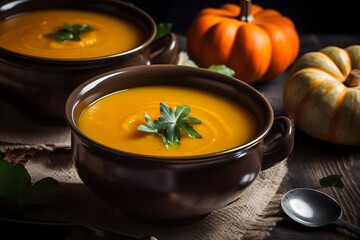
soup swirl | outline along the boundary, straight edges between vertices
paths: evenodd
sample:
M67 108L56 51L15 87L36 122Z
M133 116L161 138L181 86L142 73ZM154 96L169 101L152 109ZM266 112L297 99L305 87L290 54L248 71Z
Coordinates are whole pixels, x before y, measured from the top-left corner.
M91 11L73 10L43 10L25 13L5 20L0 22L0 47L23 54L40 57L51 58L90 58L111 55L123 52L134 48L142 44L145 39L145 35L137 25L130 21L122 18ZM84 32L79 35L80 39L60 41L53 38L47 37L47 34L58 32L65 24L72 25L85 25L90 26L93 30Z
M84 109L78 121L79 129L85 134L95 141L112 148L128 152L136 153L155 156L192 156L213 153L230 149L248 142L255 137L259 130L258 121L247 108L227 98L204 91L182 87L166 86L148 86L146 87L139 87L117 92L99 99ZM178 105L189 105L192 113L188 116L200 119L202 123L192 125L203 138L191 138L184 134L182 135L179 148L168 150L159 136L142 132L137 129L139 125L146 124L144 116L145 111L152 120L158 119L160 112L159 108L160 102L167 103L172 109Z

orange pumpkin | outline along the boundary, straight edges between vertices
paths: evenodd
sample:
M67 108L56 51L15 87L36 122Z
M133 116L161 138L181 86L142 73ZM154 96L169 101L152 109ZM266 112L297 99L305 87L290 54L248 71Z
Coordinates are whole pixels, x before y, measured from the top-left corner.
M241 0L241 7L235 4L225 4L217 8L206 8L201 10L190 25L187 34L187 50L190 58L201 67L207 68L212 65L223 64L233 69L237 78L248 83L271 80L285 71L288 66L294 61L298 54L299 50L299 37L294 24L289 18L283 16L277 11L273 9L264 9L258 5L252 4L251 0Z

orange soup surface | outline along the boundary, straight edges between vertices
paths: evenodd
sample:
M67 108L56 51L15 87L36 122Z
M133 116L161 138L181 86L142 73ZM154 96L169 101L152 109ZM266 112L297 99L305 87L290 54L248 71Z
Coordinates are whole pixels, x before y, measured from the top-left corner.
M229 149L248 142L258 133L259 129L257 120L247 108L224 97L199 90L187 88L170 86L151 86L147 87L139 87L113 93L98 100L84 109L78 121L78 126L80 130L92 139L106 146L123 151L155 156L191 156L212 153ZM203 138L191 138L183 134L178 148L167 150L160 136L142 132L137 129L140 124L146 125L144 115L146 111L152 121L156 119L160 116L160 102L167 104L174 110L174 107L178 105L189 105L192 111L188 117L192 117L200 119L201 123L191 125Z
M142 44L145 38L143 31L135 24L126 19L100 13L90 11L74 10L43 10L30 12L7 19L0 22L0 46L6 49L16 52L28 55L49 58L89 58L110 55L126 51L134 48ZM73 40L59 41L45 36L46 34L55 32L63 28L64 24L68 24L72 25L79 24L85 24L92 27L94 30L79 34L80 40Z

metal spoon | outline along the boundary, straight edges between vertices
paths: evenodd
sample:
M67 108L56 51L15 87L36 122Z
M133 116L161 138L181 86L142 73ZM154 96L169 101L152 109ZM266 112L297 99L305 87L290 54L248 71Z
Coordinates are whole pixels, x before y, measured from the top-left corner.
M291 218L297 222L310 227L318 227L330 224L335 224L359 236L360 236L360 227L341 219L340 219L343 213L343 210L338 202L328 195L322 192L315 190L307 188L297 188L287 192L281 199L281 206L285 213Z

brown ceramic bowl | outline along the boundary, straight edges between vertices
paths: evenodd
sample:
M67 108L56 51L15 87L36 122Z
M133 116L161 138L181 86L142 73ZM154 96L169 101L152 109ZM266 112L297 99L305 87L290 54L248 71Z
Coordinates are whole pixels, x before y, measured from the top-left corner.
M253 182L260 172L287 158L292 151L294 142L294 134L292 121L284 116L274 117L272 107L263 95L252 87L234 78L209 70L186 66L172 65L154 65L131 67L109 72L93 78L77 87L68 98L66 106L66 120L72 132L72 157L78 174L85 184L100 197L122 210L126 214L137 219L159 222L174 223L182 223L203 217L215 210L221 209L238 198ZM255 115L260 127L258 132L253 139L245 144L220 152L210 154L188 157L160 157L131 153L113 149L103 145L86 136L78 127L78 119L84 108L101 97L120 90L149 85L161 85L182 86L201 89L224 96L244 105Z
M144 65L160 63L176 63L178 55L178 44L174 34L170 34L154 42L156 31L156 25L152 17L142 10L128 3L122 1L112 0L63 0L59 1L45 0L32 0L30 1L1 1L0 6L0 21L16 15L31 11L47 9L71 9L90 10L123 17L137 24L146 35L146 39L142 44L135 48L128 51L101 57L74 59L58 59L37 57L13 52L3 48L0 45L0 84L1 94L8 98L22 109L31 109L33 115L48 119L64 120L64 108L67 97L74 88L86 80L101 73L119 68L138 65Z

